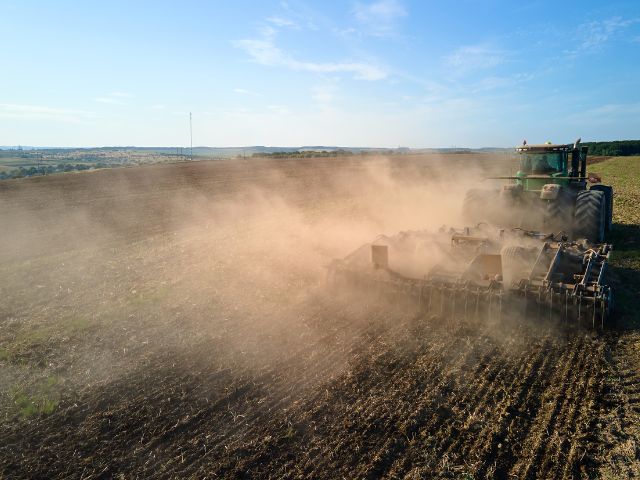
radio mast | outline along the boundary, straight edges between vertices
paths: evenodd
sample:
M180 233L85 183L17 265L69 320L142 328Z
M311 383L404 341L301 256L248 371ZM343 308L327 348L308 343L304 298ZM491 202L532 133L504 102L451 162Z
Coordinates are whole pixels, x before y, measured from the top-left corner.
M191 111L189 115L190 119L190 156L192 162L193 160L193 144L192 125L192 114Z

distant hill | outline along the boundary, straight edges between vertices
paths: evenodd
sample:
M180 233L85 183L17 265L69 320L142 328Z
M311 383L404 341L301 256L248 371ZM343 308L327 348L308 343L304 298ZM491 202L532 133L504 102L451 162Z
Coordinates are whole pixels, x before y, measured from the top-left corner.
M232 157L243 156L247 157L264 154L304 152L318 152L385 153L393 154L410 153L463 153L512 151L514 148L491 147L473 148L459 147L437 148L410 148L404 147L388 148L314 145L289 147L275 146L258 146L242 146L220 147L198 146L193 148L193 155L200 157ZM44 147L22 146L0 146L0 151L29 152L37 151L58 154L65 152L94 152L98 154L108 152L155 154L165 156L190 156L191 152L189 147L148 147L126 146L100 147ZM640 154L640 140L623 140L619 141L591 142L583 142L583 145L589 146L589 154L594 155L619 156Z
M143 147L129 146L86 148L35 147L27 146L13 147L0 147L0 180L53 174L66 172L151 164L191 161L192 157L191 149L183 147ZM213 147L199 146L193 148L193 160L214 160L230 158L274 157L279 158L332 157L356 155L378 154L390 156L429 153L455 153L460 154L495 151L500 149L486 149L476 150L461 148L424 149L348 147L314 145L297 147L259 146L229 147Z
M193 156L220 157L248 156L286 152L309 152L318 151L333 152L348 151L354 153L454 153L477 152L488 152L506 150L510 149L487 147L476 149L451 147L447 148L414 148L400 147L394 148L360 147L348 147L317 145L292 147L270 146L209 147L205 146L198 146L193 148ZM69 152L138 152L153 153L161 155L181 155L186 156L190 155L190 149L186 147L148 147L126 146L102 147L44 147L22 146L0 146L0 151L29 152L35 151L56 153Z

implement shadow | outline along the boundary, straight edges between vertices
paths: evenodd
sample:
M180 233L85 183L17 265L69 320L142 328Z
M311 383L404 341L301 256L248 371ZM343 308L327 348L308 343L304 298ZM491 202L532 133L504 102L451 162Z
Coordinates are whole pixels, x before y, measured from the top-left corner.
M615 317L617 326L622 329L640 330L640 225L615 223L612 227L608 240L613 246L610 262L611 283L614 290L616 312Z

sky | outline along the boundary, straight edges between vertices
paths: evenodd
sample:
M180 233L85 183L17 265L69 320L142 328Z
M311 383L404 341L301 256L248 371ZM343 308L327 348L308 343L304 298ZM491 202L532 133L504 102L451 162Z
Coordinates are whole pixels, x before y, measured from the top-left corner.
M189 146L189 112L193 118L193 146L287 146L320 145L364 147L509 147L527 139L529 143L615 140L640 138L640 1L385 0L331 1L196 1L0 0L0 145L59 146Z

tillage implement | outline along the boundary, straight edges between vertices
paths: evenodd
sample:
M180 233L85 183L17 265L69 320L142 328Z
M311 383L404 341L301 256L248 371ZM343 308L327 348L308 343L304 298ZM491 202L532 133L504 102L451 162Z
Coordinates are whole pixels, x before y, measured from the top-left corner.
M612 289L607 283L607 263L612 246L603 241L611 223L613 192L611 187L597 184L587 188L588 180L600 180L586 172L586 147L581 147L578 140L574 145L523 145L515 150L520 157L520 170L513 176L500 178L511 181L498 190L471 190L465 198L463 214L473 225L462 228L441 228L438 232L408 231L392 236L380 236L342 259L332 261L327 270L332 285L356 287L370 292L415 300L425 313L443 318L499 320L508 317L546 319L596 328L604 327L613 309Z

